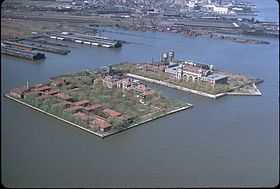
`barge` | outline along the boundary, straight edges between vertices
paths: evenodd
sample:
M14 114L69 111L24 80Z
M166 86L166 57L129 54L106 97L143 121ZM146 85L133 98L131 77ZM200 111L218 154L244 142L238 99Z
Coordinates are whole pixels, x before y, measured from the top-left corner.
M68 41L80 44L84 44L92 46L104 47L109 48L118 48L122 46L122 42L118 40L109 39L104 37L95 36L80 34L76 33L74 34L51 34L46 36L50 38L50 39L57 40Z
M27 50L19 49L8 47L6 47L2 46L1 49L1 54L3 54L17 57L26 59L31 60L38 60L45 59L45 54L40 52Z
M9 41L5 41L2 43L8 46L15 48L18 48L31 50L35 50L49 52L63 55L67 55L70 51L70 50L62 48L54 47L52 47L48 45L38 44L30 42L25 42L21 41L17 42Z

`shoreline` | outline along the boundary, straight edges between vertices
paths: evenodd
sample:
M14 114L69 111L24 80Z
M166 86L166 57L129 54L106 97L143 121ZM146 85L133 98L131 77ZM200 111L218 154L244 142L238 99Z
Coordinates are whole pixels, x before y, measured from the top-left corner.
M113 133L110 133L104 136L104 138L127 130L141 125L158 119L172 114L175 113L188 109L193 107L193 105L188 103L187 102L187 106L186 106L173 110L170 111L165 113L165 114L160 115L153 118L150 118L146 120L136 123L125 128L120 130Z
M83 130L100 137L103 139L103 138L111 136L121 132L123 132L129 129L142 125L142 124L150 122L160 118L163 117L170 115L174 113L188 109L192 107L193 107L193 105L188 103L186 103L186 106L179 108L175 109L160 115L153 118L150 118L146 120L136 123L120 130L112 132L113 133L107 133L101 134L97 132L92 131L79 125L55 115L40 109L20 100L13 97L7 94L4 94L4 97L24 105L32 109L40 112L44 114L48 115L57 119L64 122Z

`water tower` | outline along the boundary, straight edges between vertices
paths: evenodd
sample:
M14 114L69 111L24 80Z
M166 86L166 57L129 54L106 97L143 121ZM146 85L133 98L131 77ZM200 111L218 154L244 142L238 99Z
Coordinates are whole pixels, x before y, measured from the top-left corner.
M161 62L166 63L167 63L168 58L168 54L166 53L162 53L161 56Z
M175 56L175 55L174 51L169 51L168 54L169 60L170 62L174 60Z

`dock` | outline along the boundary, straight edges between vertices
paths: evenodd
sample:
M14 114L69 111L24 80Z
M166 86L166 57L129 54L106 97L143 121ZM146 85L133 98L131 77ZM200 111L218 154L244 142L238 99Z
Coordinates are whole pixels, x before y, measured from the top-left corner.
M1 45L1 54L9 55L12 56L26 59L31 60L38 60L45 59L45 54L43 53L30 50L26 50L20 49L4 46Z
M35 50L49 52L63 55L67 55L70 51L70 50L62 48L54 47L53 47L49 45L45 45L36 43L20 41L16 42L10 41L4 41L3 44L7 46L9 46L13 48L23 49L28 50Z
M84 44L86 45L99 47L112 48L118 48L122 46L122 42L120 41L111 39L104 37L89 35L75 33L73 34L46 34L47 37L54 40L68 41L80 44Z

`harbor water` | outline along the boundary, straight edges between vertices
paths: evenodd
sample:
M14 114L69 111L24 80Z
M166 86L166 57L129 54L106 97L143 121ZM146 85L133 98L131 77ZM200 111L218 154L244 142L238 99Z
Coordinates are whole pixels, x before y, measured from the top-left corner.
M70 48L71 53L65 56L56 54L46 53L46 59L37 64L13 57L1 56L2 111L1 144L2 184L9 187L180 187L203 186L273 186L279 183L279 89L279 44L277 38L266 38L270 45L253 45L233 43L229 41L215 40L203 38L186 38L177 34L150 32L131 32L109 28L101 35L128 41L122 48L109 49L105 48L92 48L84 46ZM248 75L254 77L264 79L264 83L258 86L263 96L227 96L217 99L212 99L152 84L164 95L191 103L195 106L188 110L179 112L107 138L103 139L74 127L3 97L5 92L15 87L25 85L28 79L30 85L47 81L49 77L85 69L92 69L108 64L113 64L126 61L135 62L158 60L162 51L174 50L177 58L193 60L202 63L212 64L217 68Z

